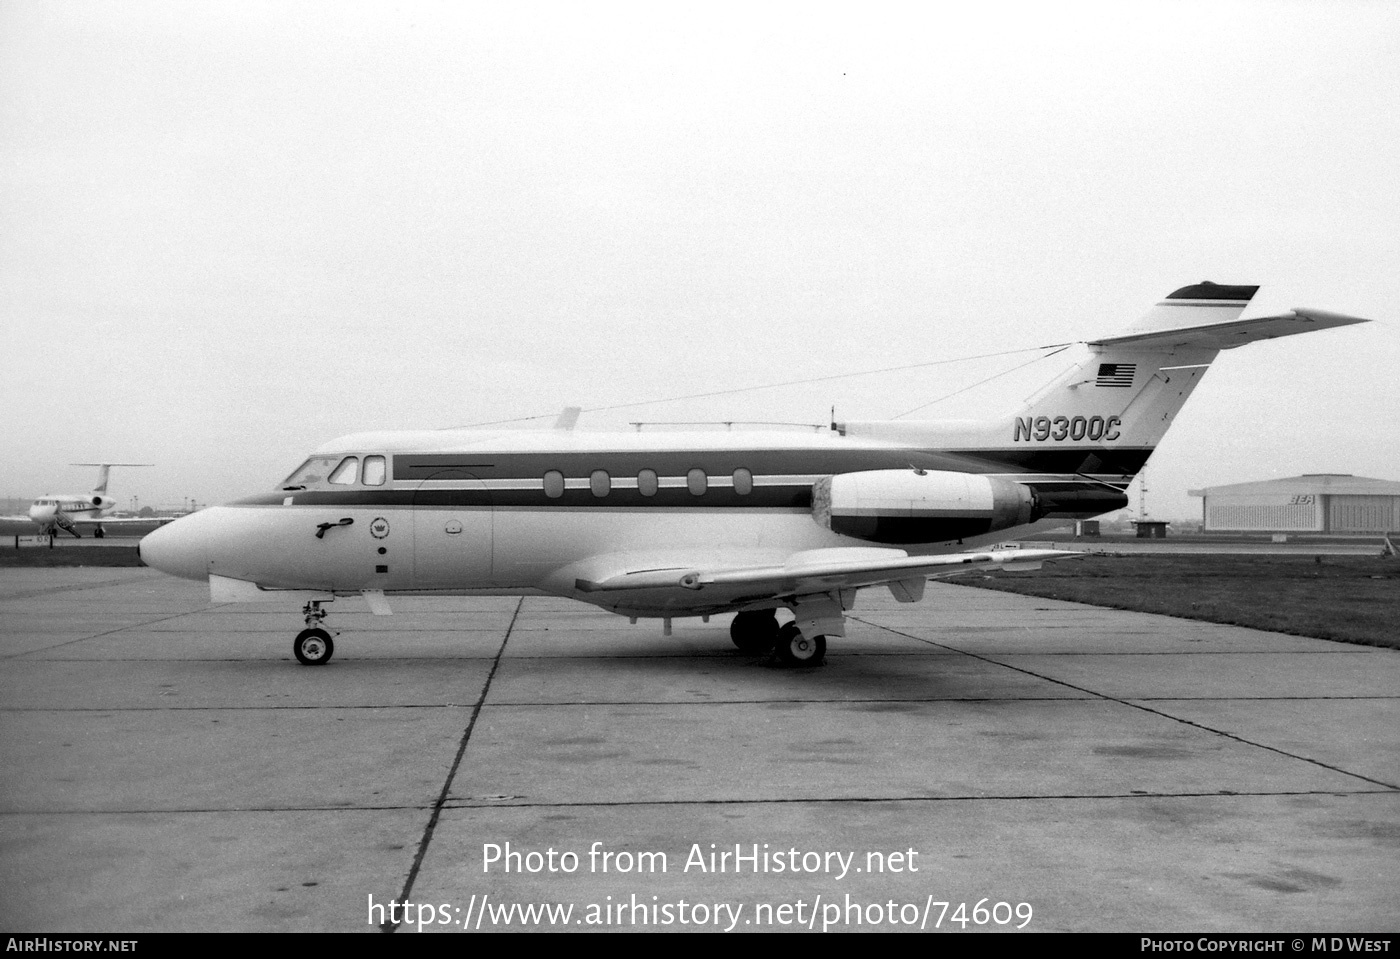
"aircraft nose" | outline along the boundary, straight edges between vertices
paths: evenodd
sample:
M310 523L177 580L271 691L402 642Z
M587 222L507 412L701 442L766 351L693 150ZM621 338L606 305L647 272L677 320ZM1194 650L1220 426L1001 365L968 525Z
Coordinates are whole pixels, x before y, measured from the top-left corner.
M176 520L151 532L142 538L138 545L138 555L145 564L173 576L202 581L208 578L208 547L207 524L202 511Z

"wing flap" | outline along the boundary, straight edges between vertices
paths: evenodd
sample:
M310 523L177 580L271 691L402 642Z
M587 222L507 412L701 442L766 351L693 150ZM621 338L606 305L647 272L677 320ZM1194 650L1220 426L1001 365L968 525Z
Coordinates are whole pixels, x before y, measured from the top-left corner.
M1075 557L1080 553L1060 550L998 550L911 557L905 551L892 549L835 548L798 552L781 565L725 568L677 568L630 571L597 581L578 579L575 586L582 592L617 591L679 587L696 591L711 588L759 589L772 594L802 594L950 576L980 566L1031 569L1045 561Z

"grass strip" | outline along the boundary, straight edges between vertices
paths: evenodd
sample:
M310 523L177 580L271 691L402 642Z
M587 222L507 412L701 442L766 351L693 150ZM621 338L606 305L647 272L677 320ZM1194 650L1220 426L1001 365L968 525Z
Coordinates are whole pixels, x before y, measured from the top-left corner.
M1136 555L1096 555L1048 564L1038 572L990 574L947 580L956 584L1133 611L1138 611L1366 645L1400 648L1400 560L1374 557L1291 555Z

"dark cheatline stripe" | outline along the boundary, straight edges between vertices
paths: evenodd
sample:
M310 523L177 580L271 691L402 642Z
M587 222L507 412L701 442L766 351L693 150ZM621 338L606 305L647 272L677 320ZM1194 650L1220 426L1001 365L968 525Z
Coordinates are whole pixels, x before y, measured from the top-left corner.
M542 490L489 490L481 486L453 489L308 491L254 495L231 502L230 506L281 506L290 494L294 507L429 508L497 508L623 510L668 509L756 509L809 510L813 506L811 485L793 484L775 487L761 487L743 496L728 488L713 487L698 497L683 489L664 489L647 498L635 490L615 489L605 497L596 497L587 489L568 490L559 498L546 497ZM1097 515L1127 506L1127 495L1087 482L1037 481L1026 484L1036 490L1039 506L1038 516ZM972 535L976 532L958 532L946 538ZM891 542L929 542L918 538Z
M698 497L684 489L663 489L648 498L636 490L614 489L606 497L596 497L587 489L568 489L558 498L547 497L542 490L490 490L480 486L459 489L306 491L254 495L231 502L231 506L280 506L290 495L294 506L397 507L558 508L634 509L645 508L811 508L812 498L811 485L793 485L762 487L743 497L730 488L712 487Z
M664 477L684 476L695 467L713 478L728 476L742 467L757 477L779 475L825 475L869 470L918 468L973 473L1032 472L1066 473L1083 472L1136 473L1149 458L1153 448L1081 447L1068 448L1016 447L997 449L940 451L907 449L869 450L794 449L718 450L636 452L628 451L485 453L475 457L445 454L394 455L393 474L395 481L456 478L484 480L541 479L547 471L556 470L569 478L587 478L594 470L603 469L615 478L634 477L646 468Z
M1221 285L1206 281L1199 284L1181 288L1170 294L1167 299L1227 300L1249 302L1260 287L1256 285Z
M757 475L820 474L867 469L908 468L910 455L927 461L927 468L955 468L938 465L937 454L892 450L743 450L721 449L716 450L664 450L652 452L602 450L582 451L482 453L479 457L444 454L394 455L393 474L396 481L435 478L450 479L454 475L469 476L484 480L529 478L538 480L551 469L569 478L587 478L593 470L604 469L615 477L634 477L646 468L662 476L683 476L696 467L711 477L728 476L741 467Z
M776 486L760 484L766 476L813 476L870 470L919 468L981 474L1045 474L1066 479L1028 481L1041 497L1043 515L1094 515L1126 505L1126 498L1106 488L1068 479L1075 475L1131 476L1140 470L1152 452L1151 448L1045 448L1040 445L988 450L954 451L886 450L732 450L640 452L486 453L474 456L443 454L412 454L394 456L394 474L398 483L430 480L458 484L456 488L410 489L385 487L272 491L240 499L230 506L281 505L287 498L301 506L573 509L724 508L810 509L812 501L811 483L794 482ZM600 498L587 489L566 489L561 497L547 497L542 489L487 489L485 481L523 480L540 484L546 471L558 469L571 479L586 478L595 469L607 470L613 477L631 479L644 469L652 469L665 478L681 477L696 466L715 479L726 479L737 468L749 469L760 482L747 496L717 482L697 497L684 488L664 488L651 496L619 485Z
M1068 473L1136 475L1153 452L1153 448L1127 448L1073 449L1022 447L1023 448L978 452L979 456L987 458L989 468L979 472L1019 472L1055 474Z

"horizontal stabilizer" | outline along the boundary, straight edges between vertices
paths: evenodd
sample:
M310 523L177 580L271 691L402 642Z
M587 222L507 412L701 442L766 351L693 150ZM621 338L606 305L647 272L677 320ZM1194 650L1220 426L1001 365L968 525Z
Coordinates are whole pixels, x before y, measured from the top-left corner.
M1319 330L1367 322L1368 319L1314 309L1295 309L1288 314L1204 324L1115 336L1089 342L1090 347L1108 348L1130 346L1152 351L1169 352L1183 347L1216 350L1230 349L1263 340Z

